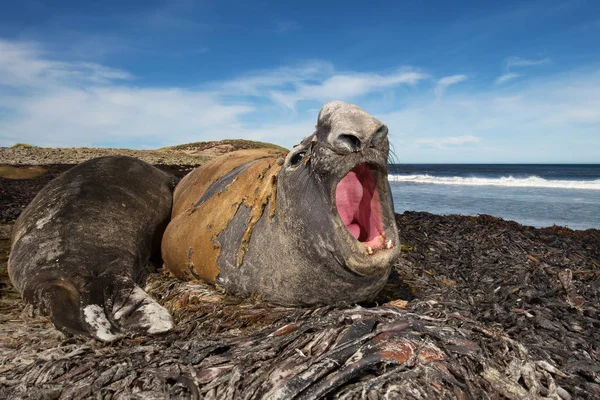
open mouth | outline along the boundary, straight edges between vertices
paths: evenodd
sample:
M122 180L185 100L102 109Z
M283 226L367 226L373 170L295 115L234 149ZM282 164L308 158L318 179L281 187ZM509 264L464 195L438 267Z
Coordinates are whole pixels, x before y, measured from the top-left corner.
M380 249L388 249L393 247L392 240L386 240L379 193L377 189L377 174L368 165L363 163L355 167L344 176L337 185L335 196L337 211L342 221L352 236L358 241L365 246L367 254L371 254Z

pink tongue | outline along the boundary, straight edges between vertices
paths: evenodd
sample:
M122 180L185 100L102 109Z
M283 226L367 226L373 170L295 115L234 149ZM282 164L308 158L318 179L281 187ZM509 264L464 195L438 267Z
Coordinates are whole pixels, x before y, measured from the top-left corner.
M338 184L336 190L336 204L340 217L353 237L360 241L367 246L376 247L380 246L383 240L380 234L383 230L382 228L381 213L378 193L376 189L376 181L374 175L364 163L356 167L345 176Z
M352 235L356 238L358 238L360 233L360 227L357 223L353 223L361 202L363 195L363 187L357 177L355 172L351 171L338 183L336 191L336 203L338 211L343 223L347 226Z

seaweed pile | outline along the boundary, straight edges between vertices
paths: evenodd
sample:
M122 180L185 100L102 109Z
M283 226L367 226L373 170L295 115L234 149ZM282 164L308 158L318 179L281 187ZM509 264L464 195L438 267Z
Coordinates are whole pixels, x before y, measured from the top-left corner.
M111 345L79 337L67 338L53 329L47 319L32 316L8 285L0 288L0 398L99 398L103 399L222 398L311 399L315 398L498 399L590 399L600 397L600 230L574 231L559 227L537 229L485 215L474 217L409 212L396 216L405 252L382 294L372 303L309 308L287 308L265 305L257 299L237 299L201 282L182 282L162 274L150 275L145 288L173 313L177 326L173 331L158 337L127 337ZM6 283L7 235L0 238L0 279Z

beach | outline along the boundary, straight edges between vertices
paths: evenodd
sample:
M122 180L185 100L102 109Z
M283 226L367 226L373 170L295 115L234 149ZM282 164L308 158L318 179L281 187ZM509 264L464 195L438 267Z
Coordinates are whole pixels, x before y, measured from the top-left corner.
M45 183L74 164L68 156L40 161L30 149L27 165L40 165L47 171L37 178L22 180L0 178L0 394L1 398L81 398L99 394L106 398L262 398L360 398L365 394L370 398L468 398L502 396L509 398L555 397L593 399L600 395L600 365L597 345L600 341L600 230L574 230L554 225L541 229L478 212L480 216L446 215L401 210L396 216L404 252L382 293L373 301L358 305L344 305L293 309L267 305L256 299L234 299L213 286L197 282L183 282L159 273L150 275L145 289L173 314L177 327L165 336L127 337L110 345L79 337L68 338L55 330L47 318L33 316L8 281L6 271L12 222ZM156 165L181 177L197 163L184 164L174 155L172 161L165 155ZM433 192L418 195L444 200L437 185ZM51 154L55 150L40 149L41 154ZM409 189L395 189L409 197Z

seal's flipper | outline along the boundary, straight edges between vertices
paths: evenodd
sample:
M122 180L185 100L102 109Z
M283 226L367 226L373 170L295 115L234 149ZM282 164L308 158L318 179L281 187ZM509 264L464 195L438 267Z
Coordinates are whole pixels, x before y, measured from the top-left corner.
M102 306L104 297L103 293L89 293L84 289L83 295L71 282L64 280L55 280L41 284L36 295L39 299L37 303L40 313L49 316L56 328L68 335L90 335L99 340L109 342L116 340L120 336L109 321Z
M39 304L39 311L50 318L55 327L66 334L85 334L86 330L83 325L78 312L79 308L80 295L76 288L69 282L61 280L55 280L40 285L37 295L38 299L37 304Z
M39 307L39 311L44 315L49 316L54 325L62 332L69 335L88 335L105 342L111 342L121 337L123 333L159 334L171 330L174 326L172 318L168 311L153 299L131 280L112 282L102 282L103 278L96 278L93 285L89 283L83 285L81 291L68 281L62 280L53 280L41 285L37 294Z
M111 314L112 319L119 329L124 332L129 332L155 334L166 332L172 329L174 325L172 318L168 311L146 293L137 284L120 290L116 293Z

